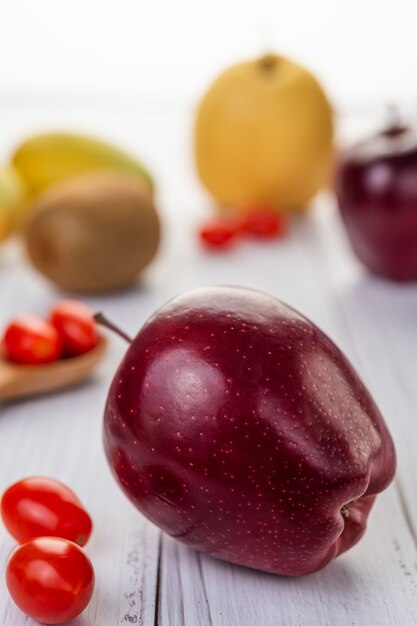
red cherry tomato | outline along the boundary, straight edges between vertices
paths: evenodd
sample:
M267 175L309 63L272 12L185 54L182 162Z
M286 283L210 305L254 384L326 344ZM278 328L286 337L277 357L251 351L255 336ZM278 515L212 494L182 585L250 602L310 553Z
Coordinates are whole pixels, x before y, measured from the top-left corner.
M242 228L244 232L262 238L281 236L286 233L286 224L284 218L280 215L266 208L259 207L247 211L243 218Z
M92 349L97 343L99 337L93 315L90 309L85 303L75 300L62 300L52 309L50 317L51 322L58 332L61 338L63 344L64 352L67 356L74 356L82 354Z
M219 219L219 220L211 222L205 225L200 229L199 234L201 241L208 247L220 249L219 248L227 248L241 231L241 225L240 220Z
M11 554L6 565L6 583L10 594L15 603L25 614L34 619L47 624L61 624L79 615L89 603L94 589L94 572L92 564L82 549L74 543L62 538L50 537L38 537L16 547Z
M55 361L61 356L61 342L57 331L52 325L38 317L31 315L22 315L11 322L4 333L3 342L6 355L9 360L22 364L44 364Z
M1 500L1 516L8 531L18 542L23 542L29 539L41 536L55 536L65 538L74 542L81 546L88 542L92 529L92 520L74 493L65 485L53 479L44 477L30 477L17 482L9 487L4 493Z

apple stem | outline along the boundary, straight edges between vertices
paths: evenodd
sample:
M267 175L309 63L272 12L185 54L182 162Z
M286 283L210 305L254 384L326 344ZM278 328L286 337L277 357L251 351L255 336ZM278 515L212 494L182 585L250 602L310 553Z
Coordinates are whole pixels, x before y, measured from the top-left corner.
M259 60L259 64L262 69L266 71L269 71L274 70L277 65L277 57L273 54L267 53L262 56Z
M132 344L132 338L127 335L127 334L114 324L107 319L102 312L98 312L94 315L94 319L96 323L100 324L100 325L109 329L117 334L127 342Z
M341 508L340 512L343 518L346 519L349 517L349 512L348 505L346 505Z

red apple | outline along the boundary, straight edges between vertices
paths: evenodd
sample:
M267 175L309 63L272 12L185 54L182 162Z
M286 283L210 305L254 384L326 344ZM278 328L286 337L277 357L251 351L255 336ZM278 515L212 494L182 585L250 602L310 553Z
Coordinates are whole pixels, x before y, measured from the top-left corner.
M264 293L237 287L214 287L193 291L172 300L151 317L132 342L110 388L104 418L104 445L110 465L125 493L142 513L172 536L197 549L224 560L262 570L287 575L304 575L324 567L329 561L356 543L365 531L367 517L377 495L393 478L396 463L393 443L379 411L355 371L334 343L309 320L279 301Z
M364 265L377 274L396 281L405 281L417 279L417 132L410 128L395 125L357 144L343 154L336 175L336 192L342 217L355 252Z

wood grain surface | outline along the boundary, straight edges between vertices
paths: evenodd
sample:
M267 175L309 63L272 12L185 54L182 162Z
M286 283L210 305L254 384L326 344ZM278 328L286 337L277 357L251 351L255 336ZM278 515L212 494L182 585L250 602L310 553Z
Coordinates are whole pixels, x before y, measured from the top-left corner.
M297 580L264 574L220 562L187 548L159 532L136 511L117 487L106 464L101 443L101 419L108 386L126 347L117 337L111 338L108 356L91 380L75 388L25 401L0 405L0 489L27 475L51 475L65 482L75 490L94 518L95 530L86 549L95 566L97 582L92 602L83 614L70 623L79 626L114 626L121 624L160 626L405 626L417 624L417 286L396 286L368 276L353 259L331 197L320 197L308 218L295 220L288 238L279 243L260 244L248 242L225 254L208 254L199 248L194 232L200 220L209 214L209 203L196 182L189 153L190 114L182 111L167 113L161 106L144 111L133 105L124 109L72 106L58 108L34 101L33 106L1 106L4 158L16 140L29 131L51 127L63 127L99 133L137 151L155 172L159 190L157 199L165 227L164 241L156 262L133 290L106 297L87 298L94 309L100 309L133 335L157 307L179 291L208 284L238 284L266 290L300 310L326 331L347 354L367 383L384 415L396 442L399 464L395 483L379 498L370 516L368 532L360 543L321 572ZM42 314L61 295L30 267L16 241L0 249L0 325L22 310ZM10 600L4 582L0 579L0 625L5 626L31 626L36 623L22 615ZM0 566L2 570L14 541L0 527Z

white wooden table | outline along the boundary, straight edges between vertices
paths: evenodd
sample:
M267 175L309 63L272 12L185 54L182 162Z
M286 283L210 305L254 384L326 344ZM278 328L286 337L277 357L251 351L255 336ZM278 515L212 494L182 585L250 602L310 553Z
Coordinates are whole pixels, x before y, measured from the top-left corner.
M227 254L211 255L199 249L193 230L208 211L208 202L195 180L188 150L190 118L186 111L117 103L102 107L97 104L34 101L0 103L2 157L27 132L48 127L70 127L106 135L141 153L159 180L159 205L166 225L162 251L141 285L128 293L88 300L95 309L102 309L130 333L135 333L150 313L174 294L198 286L219 283L240 284L266 290L302 311L321 327L342 347L362 374L382 410L396 442L399 464L396 481L378 500L371 514L367 533L358 546L329 565L324 571L299 579L287 579L229 565L194 552L161 533L132 507L111 477L101 446L101 420L107 389L125 346L115 337L107 360L90 383L58 394L0 407L0 489L29 474L51 475L69 484L79 495L94 518L95 530L87 550L95 566L97 581L93 599L86 611L71 623L81 626L114 626L124 624L175 626L376 626L417 624L417 286L394 286L368 276L353 259L330 198L322 198L309 218L295 222L290 236L281 243L262 244L246 243ZM0 250L0 326L19 311L42 313L61 295L29 267L17 245L9 244ZM10 602L4 582L0 579L0 625L17 626L33 624ZM1 569L14 542L0 527L0 565Z

